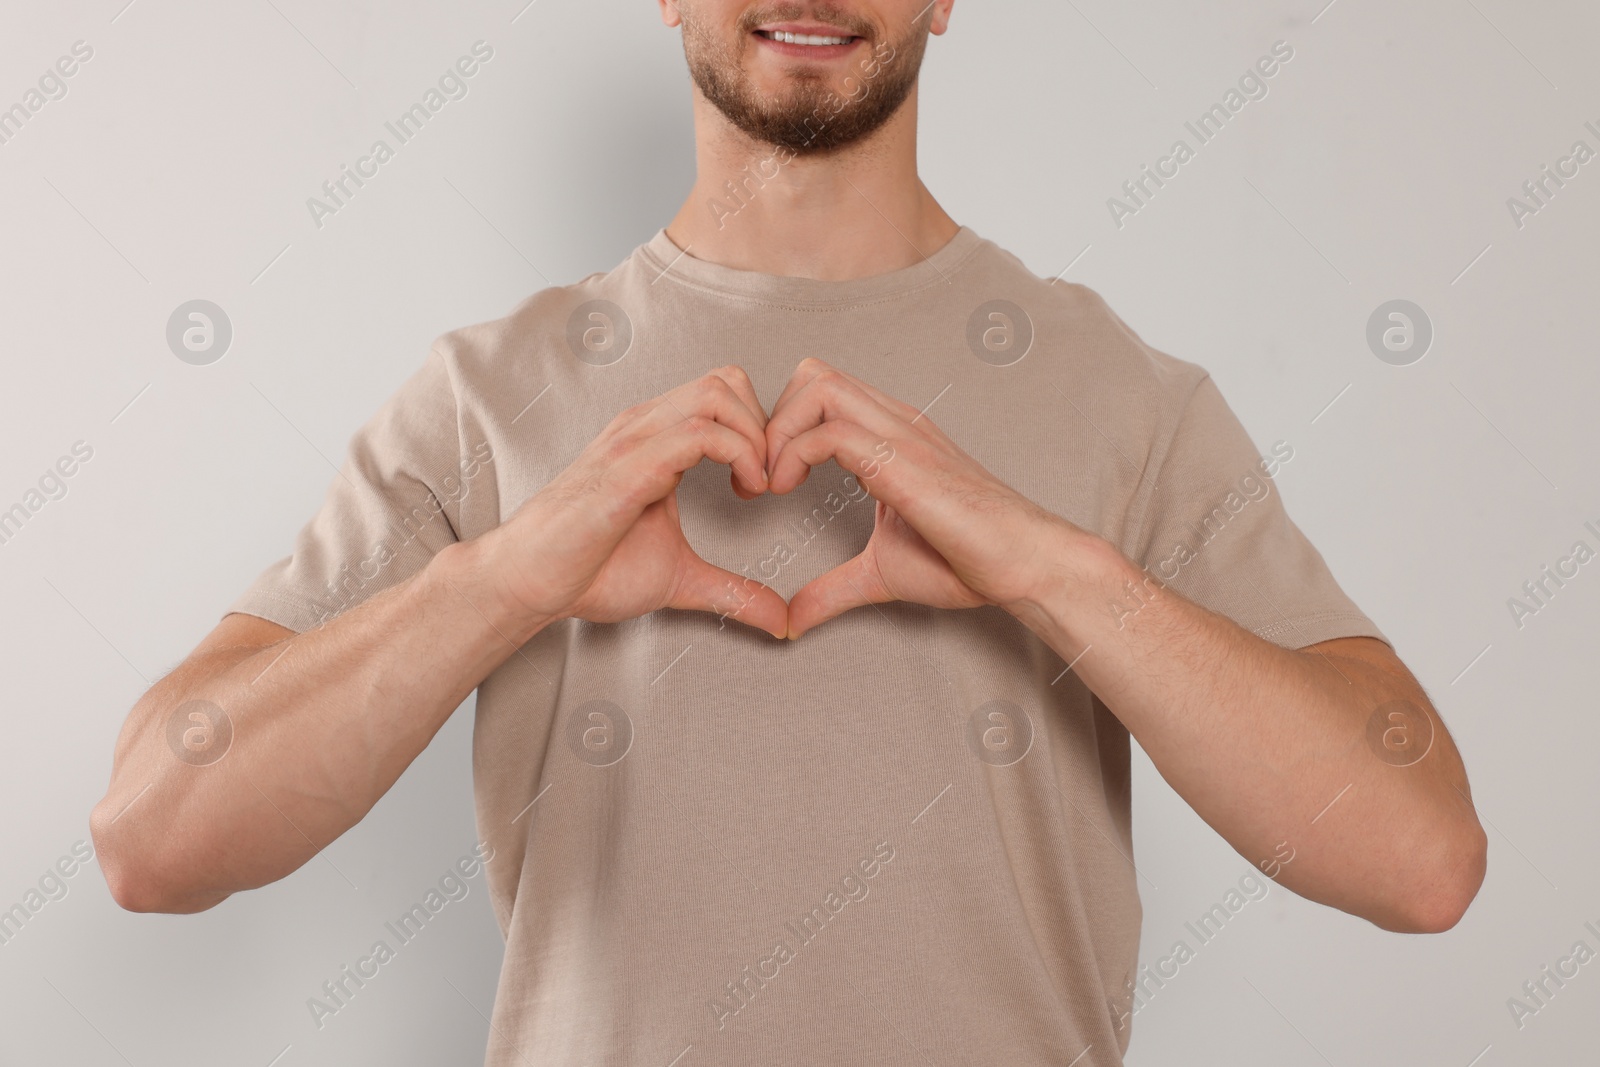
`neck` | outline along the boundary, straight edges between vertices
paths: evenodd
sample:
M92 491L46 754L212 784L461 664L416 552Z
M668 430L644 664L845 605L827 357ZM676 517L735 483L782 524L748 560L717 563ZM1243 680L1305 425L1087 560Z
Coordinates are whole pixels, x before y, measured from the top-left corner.
M863 141L823 155L800 156L753 141L736 129L696 90L695 99L697 178L691 193L665 232L675 244L696 258L743 270L824 280L851 280L911 267L944 246L960 229L921 182L916 167L916 91L911 94L889 122Z

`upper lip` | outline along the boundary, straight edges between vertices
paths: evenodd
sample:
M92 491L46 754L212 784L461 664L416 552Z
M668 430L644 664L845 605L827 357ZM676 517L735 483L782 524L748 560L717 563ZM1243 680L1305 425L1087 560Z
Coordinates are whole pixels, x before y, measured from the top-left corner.
M819 36L852 38L859 35L842 28L818 23L787 22L783 23L761 25L756 28L758 32L783 32L787 33Z

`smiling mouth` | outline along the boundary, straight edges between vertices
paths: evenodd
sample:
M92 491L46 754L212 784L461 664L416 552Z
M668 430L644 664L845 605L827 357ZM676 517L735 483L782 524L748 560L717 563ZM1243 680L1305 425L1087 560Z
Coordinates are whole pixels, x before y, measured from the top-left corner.
M757 30L756 35L766 40L792 45L814 47L833 47L851 44L863 39L853 35L821 35L792 33L781 31Z

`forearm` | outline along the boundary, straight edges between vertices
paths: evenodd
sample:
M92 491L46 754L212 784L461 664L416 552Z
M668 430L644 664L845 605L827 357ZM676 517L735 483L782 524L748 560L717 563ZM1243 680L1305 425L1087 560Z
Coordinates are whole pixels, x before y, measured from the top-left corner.
M455 544L436 556L424 570L321 626L261 649L220 649L173 672L141 698L119 740L111 787L91 818L104 866L136 885L125 893L139 910L192 911L212 906L234 892L270 883L294 871L366 815L471 691L546 623L502 607L482 543ZM168 722L180 706L198 699L225 709L233 730L232 743L222 758L199 765L179 759L168 741Z
M765 415L747 374L729 365L619 413L569 467L492 530L439 552L421 572L314 630L287 637L271 622L224 620L181 667L151 689L130 714L116 749L111 787L90 818L101 864L117 902L132 910L194 911L215 905L233 892L266 884L296 869L367 814L473 689L550 622L571 617L604 624L637 618L663 608L728 613L728 592L742 577L704 562L690 547L679 526L673 495L684 473L708 457L733 467L736 491L748 499L765 491ZM195 754L169 741L169 727L181 735L190 700L223 708L234 728L231 748ZM746 587L739 620L779 637L785 633L786 605L770 588Z
M1479 861L1481 832L1467 796L1465 774L1454 746L1416 681L1354 657L1287 651L1162 587L1102 540L1063 528L1054 543L1055 579L1042 585L1043 595L1016 611L1117 715L1173 788L1253 865L1290 851L1295 859L1275 872L1282 884L1312 899L1355 913L1389 929L1425 929L1449 925L1462 886L1478 884L1467 866ZM1380 705L1403 700L1427 713L1434 738L1426 756L1405 767L1383 759L1368 743L1369 721ZM1139 610L1114 609L1128 600L1130 582Z

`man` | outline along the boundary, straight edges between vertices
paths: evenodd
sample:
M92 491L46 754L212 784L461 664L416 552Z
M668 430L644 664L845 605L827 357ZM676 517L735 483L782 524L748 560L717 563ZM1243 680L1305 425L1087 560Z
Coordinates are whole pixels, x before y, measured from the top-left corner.
M353 442L349 460L289 557L267 569L184 664L153 687L131 714L93 830L114 897L132 911L195 912L290 873L364 816L470 692L478 689L474 775L485 875L507 946L489 1041L489 1064L893 1063L1120 1064L1130 1036L1141 912L1131 855L1129 736L1135 736L1168 782L1250 863L1294 891L1396 931L1443 931L1457 922L1483 879L1485 847L1458 755L1426 694L1285 513L1269 478L1294 452L1283 442L1261 457L1203 369L1150 349L1086 287L1047 282L945 214L916 176L917 74L928 38L947 31L953 0L658 0L693 72L699 177L678 216L612 272L534 295L502 320L451 332ZM173 759L172 723L237 732L225 759Z

